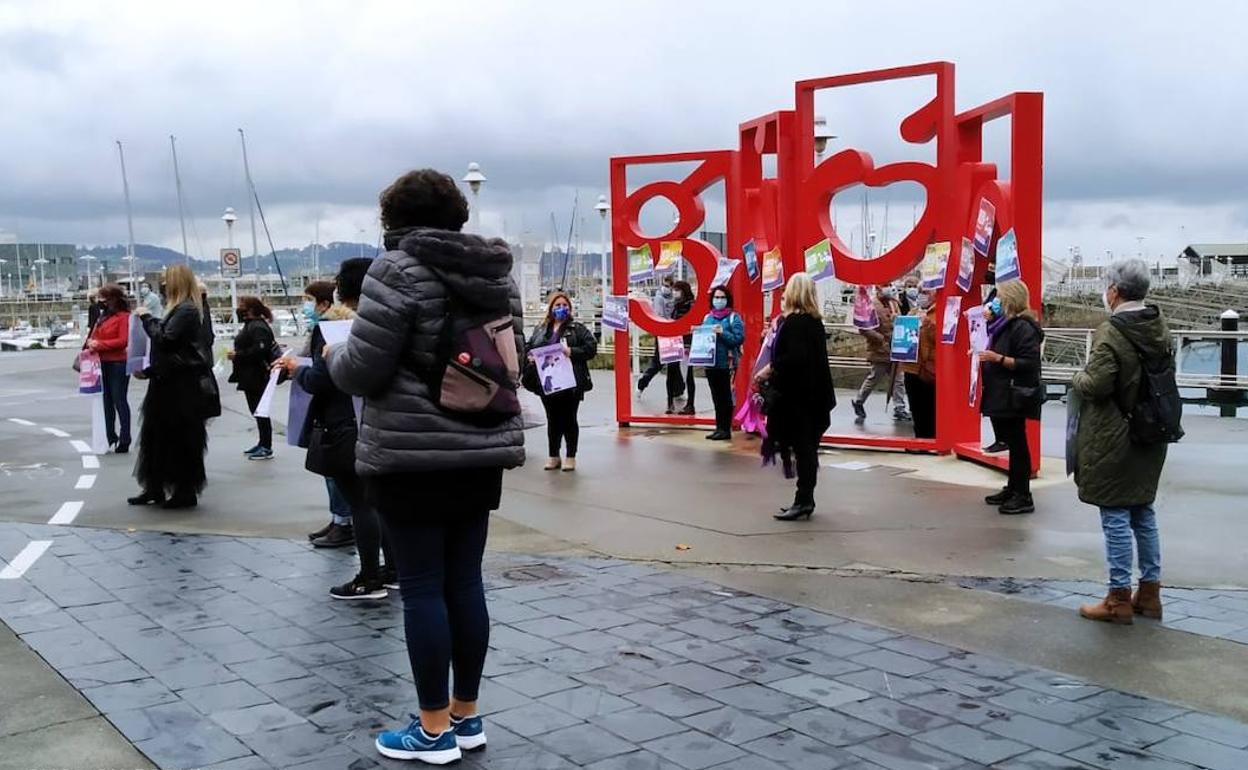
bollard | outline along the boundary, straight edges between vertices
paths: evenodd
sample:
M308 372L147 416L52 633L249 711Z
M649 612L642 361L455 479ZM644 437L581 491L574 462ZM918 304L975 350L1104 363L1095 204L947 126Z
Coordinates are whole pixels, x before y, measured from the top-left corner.
M1243 395L1233 387L1237 375L1238 353L1238 338L1229 337L1222 340L1220 373L1224 389L1218 394L1221 403L1220 417L1235 417L1238 405L1243 401ZM1239 316L1236 311L1229 309L1221 315L1221 329L1225 332L1237 332L1239 327Z

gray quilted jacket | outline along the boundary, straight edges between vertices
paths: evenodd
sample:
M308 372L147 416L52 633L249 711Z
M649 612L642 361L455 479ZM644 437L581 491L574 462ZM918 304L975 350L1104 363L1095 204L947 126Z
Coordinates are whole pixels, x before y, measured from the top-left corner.
M450 231L416 228L386 233L387 252L373 262L365 279L356 318L347 343L327 358L331 378L340 389L365 398L356 454L356 470L361 476L477 468L516 468L524 463L523 421L519 415L495 427L477 427L456 419L437 408L420 373L435 361L435 350L448 308L448 295L452 293L461 303L514 316L517 349L523 352L522 311L518 289L511 278L512 256L505 241Z

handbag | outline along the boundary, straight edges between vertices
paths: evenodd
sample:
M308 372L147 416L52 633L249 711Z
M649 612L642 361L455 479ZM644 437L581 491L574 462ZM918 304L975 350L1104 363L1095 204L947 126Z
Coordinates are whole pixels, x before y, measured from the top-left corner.
M72 370L76 372L81 372L81 361L82 351L79 351L74 357L73 361L71 365Z
M197 412L199 417L205 420L221 416L221 408L218 384L214 373L210 370L202 371L196 376L196 395L198 408Z
M357 428L354 420L343 420L328 426L318 421L313 423L305 460L305 469L313 473L331 478L354 475L355 446L357 437Z
M1019 385L1012 381L1009 387L1009 400L1011 409L1018 411L1028 411L1040 407L1045 401L1047 397L1046 389L1042 386Z

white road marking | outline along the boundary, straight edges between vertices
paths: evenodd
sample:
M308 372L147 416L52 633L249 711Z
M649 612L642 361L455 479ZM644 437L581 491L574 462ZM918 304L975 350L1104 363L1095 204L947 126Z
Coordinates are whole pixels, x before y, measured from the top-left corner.
M85 441L79 440L73 440L69 442L73 448L80 453L87 454L92 452L92 448Z
M51 525L60 525L73 523L85 504L81 501L64 502L58 510L48 522Z
M28 543L9 564L0 571L0 579L19 579L51 545L53 541L42 540Z
M859 461L849 461L840 463L830 464L827 467L835 468L852 471L862 471L874 467L872 464Z
M69 438L71 434L59 429L50 427L43 427L42 430L49 434L59 438Z
M79 476L74 489L79 490L87 490L92 488L96 479L96 474L84 474Z
M10 422L20 425L32 427L37 424L28 420L17 418L9 418Z
M100 467L99 461L97 456L93 454L83 454L81 457L83 468L88 470L97 469Z

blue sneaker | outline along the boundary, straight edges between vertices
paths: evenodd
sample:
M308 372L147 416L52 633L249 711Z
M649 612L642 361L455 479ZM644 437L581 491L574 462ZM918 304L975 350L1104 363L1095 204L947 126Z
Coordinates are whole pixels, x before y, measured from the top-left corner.
M274 454L271 449L263 447L259 447L255 450L247 455L248 460L255 461L273 460Z
M459 718L452 716L450 721L451 727L455 734L457 743L460 749L464 751L474 751L484 749L487 742L483 727L482 719L478 716Z
M424 732L416 715L410 715L412 720L407 727L401 730L381 732L375 741L375 745L380 754L388 758L404 760L418 760L427 764L444 765L460 760L462 756L453 728L437 736L431 736Z

